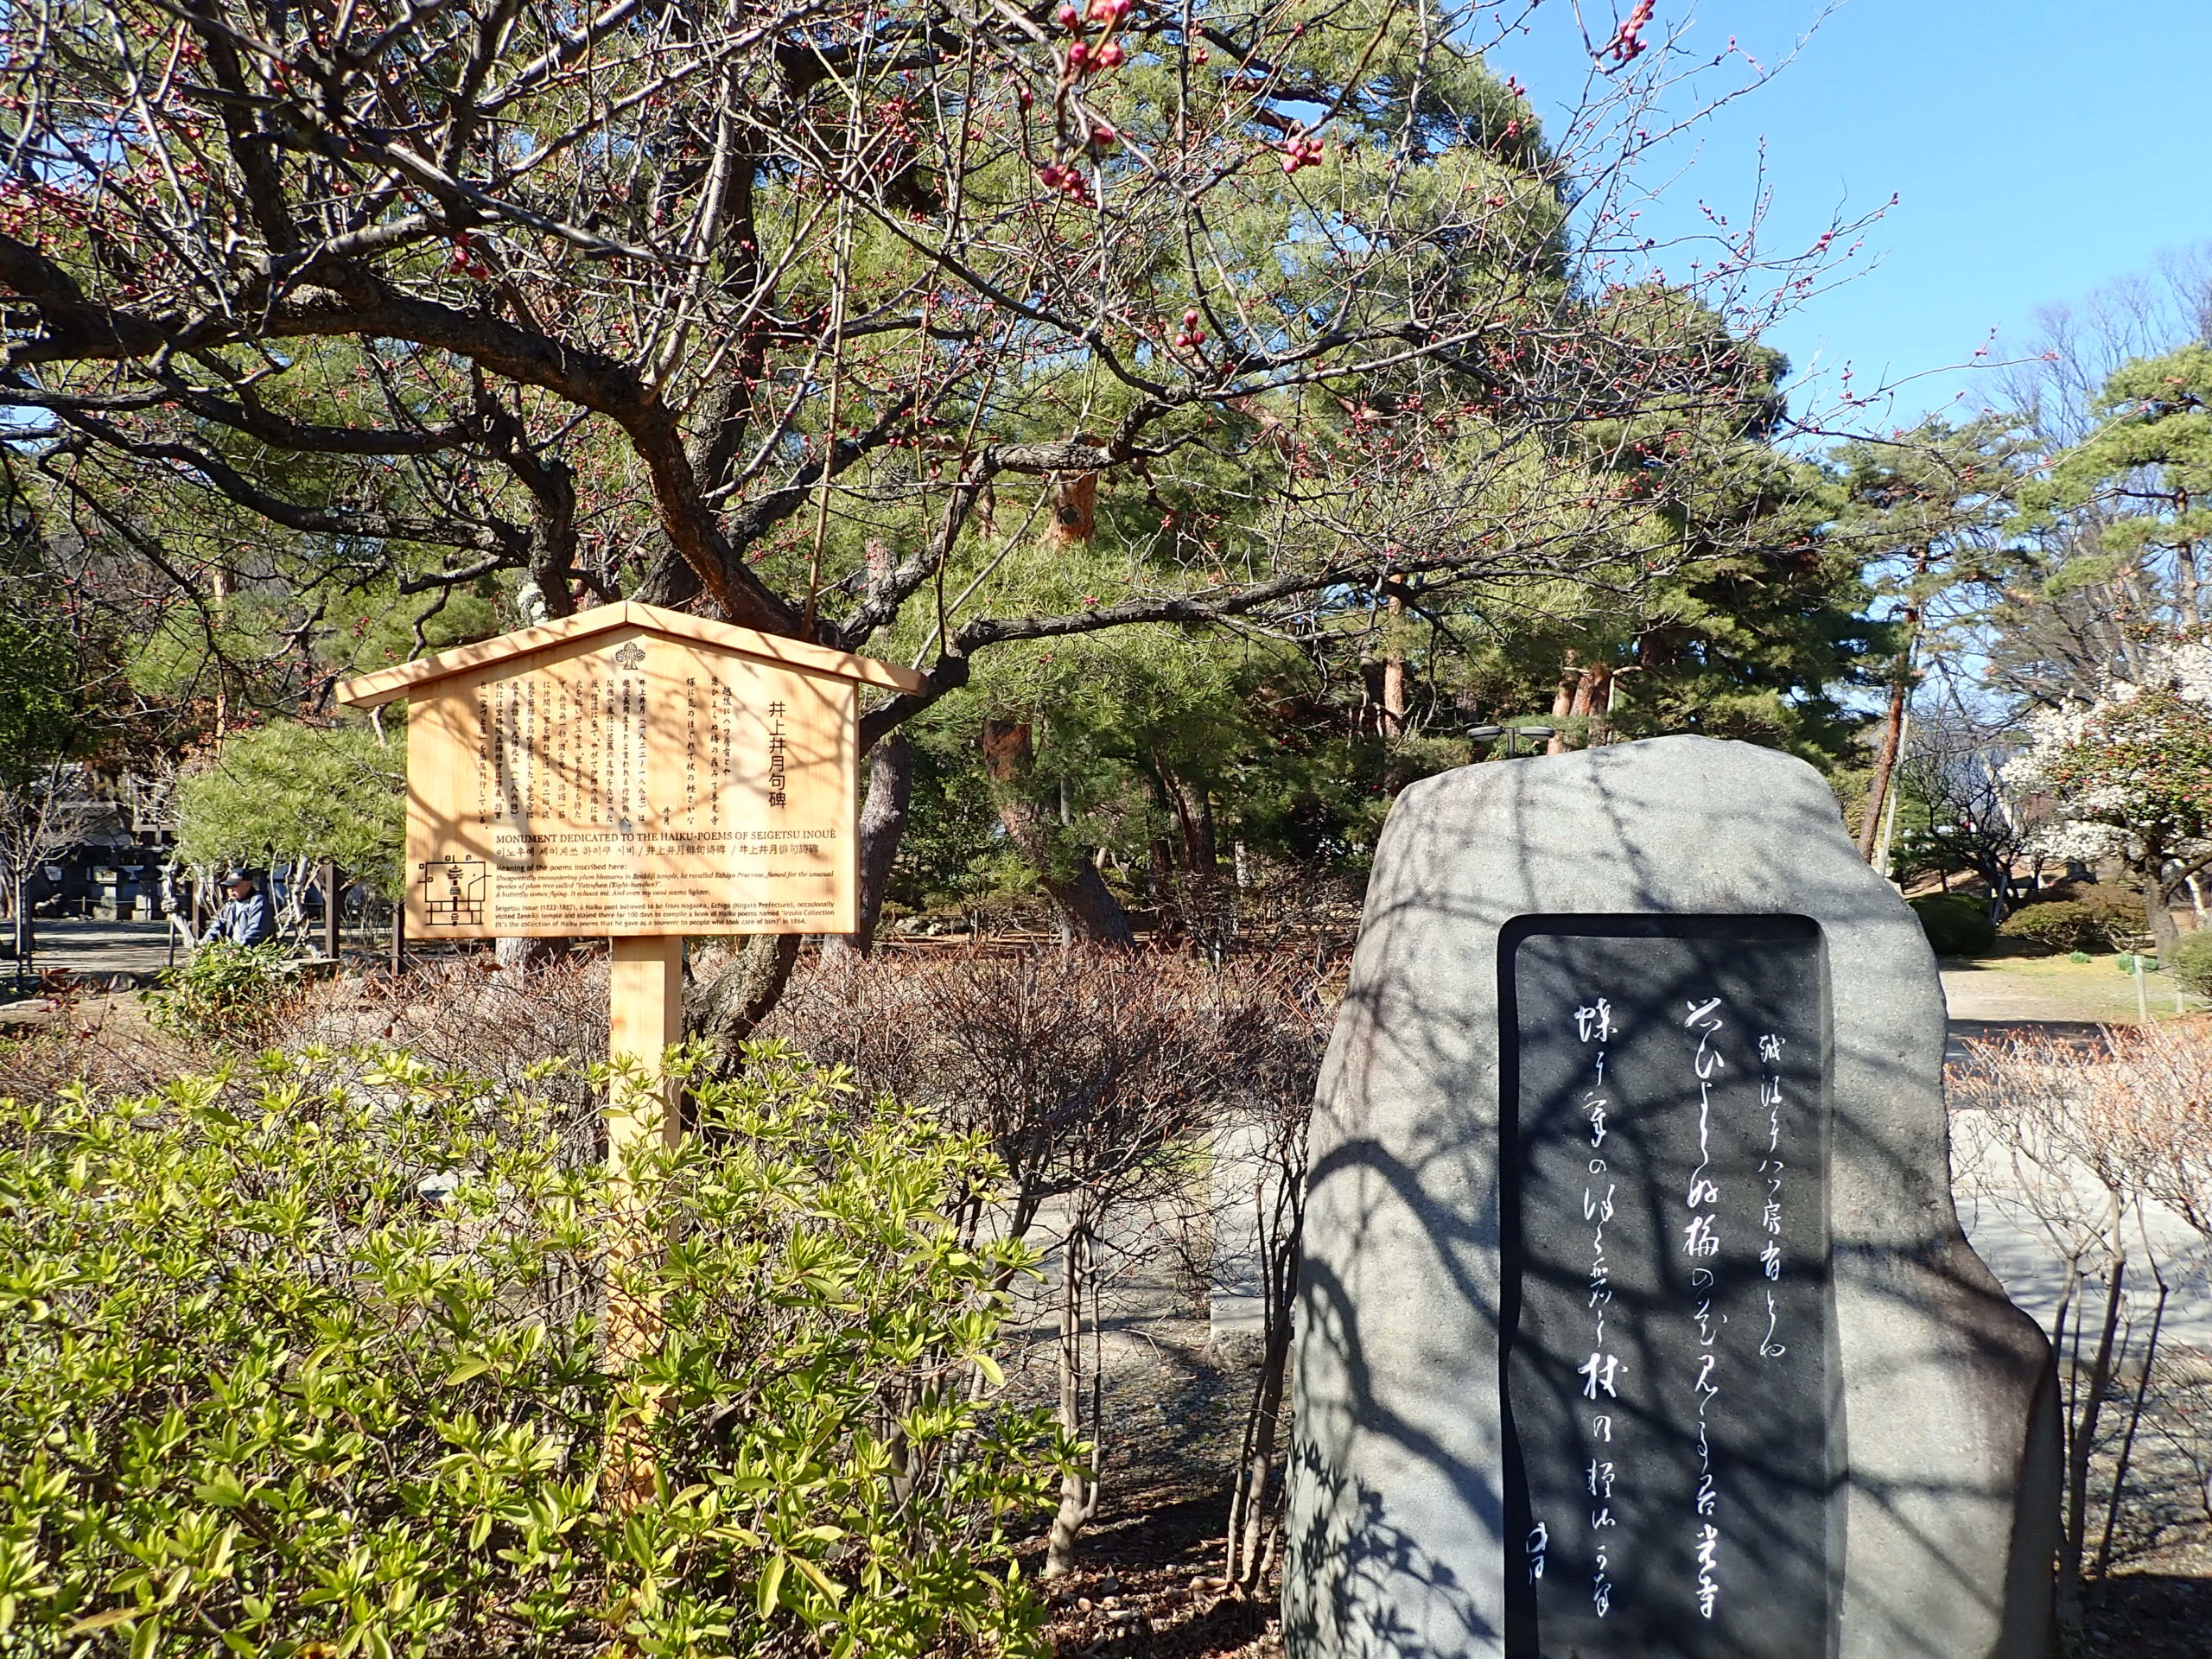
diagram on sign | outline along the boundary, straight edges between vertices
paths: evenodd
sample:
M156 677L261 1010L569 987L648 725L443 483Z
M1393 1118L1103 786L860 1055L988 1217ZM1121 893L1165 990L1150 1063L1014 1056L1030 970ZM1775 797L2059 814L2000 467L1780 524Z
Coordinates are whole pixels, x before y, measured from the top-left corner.
M417 885L421 889L421 911L427 922L434 927L480 926L485 918L485 899L488 866L480 859L448 856L420 861Z

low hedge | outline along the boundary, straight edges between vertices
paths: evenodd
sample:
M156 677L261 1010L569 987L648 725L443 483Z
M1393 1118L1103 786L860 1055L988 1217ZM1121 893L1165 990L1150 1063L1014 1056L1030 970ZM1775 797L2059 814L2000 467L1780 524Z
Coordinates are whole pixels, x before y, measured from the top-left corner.
M692 1079L698 1133L640 1161L632 1186L609 1181L590 1138L542 1098L432 1071L406 1056L266 1058L130 1099L59 1098L0 1105L0 1652L261 1655L1043 1654L1039 1601L1013 1567L1009 1531L1044 1511L1068 1448L1037 1414L993 1411L986 1402L1007 1281L1030 1265L1021 1247L974 1242L955 1222L996 1179L988 1149L890 1103L862 1109L837 1076L760 1047L737 1083ZM634 1359L610 1363L600 1333L610 1295L645 1333ZM659 1249L609 1254L619 1216L626 1236L667 1241Z
M2201 930L2183 935L2174 953L2173 972L2183 985L2199 995L2212 998L2212 930Z
M1984 903L1962 895L1936 893L1910 900L1934 951L1939 956L1966 957L1986 951L1994 943L1998 931L1988 918Z
M2110 948L2110 938L2105 920L2094 907L2079 900L2062 899L2033 904L2018 910L2007 917L1997 931L2002 938L2039 944L2055 951L2069 952Z

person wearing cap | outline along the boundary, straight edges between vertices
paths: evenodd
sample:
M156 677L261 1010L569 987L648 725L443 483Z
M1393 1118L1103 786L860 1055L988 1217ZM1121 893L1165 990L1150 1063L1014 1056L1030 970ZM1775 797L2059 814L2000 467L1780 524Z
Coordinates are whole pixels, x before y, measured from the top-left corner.
M225 889L229 896L200 940L201 944L219 942L243 945L257 944L276 938L277 931L272 906L254 871L245 868L232 868L225 877Z

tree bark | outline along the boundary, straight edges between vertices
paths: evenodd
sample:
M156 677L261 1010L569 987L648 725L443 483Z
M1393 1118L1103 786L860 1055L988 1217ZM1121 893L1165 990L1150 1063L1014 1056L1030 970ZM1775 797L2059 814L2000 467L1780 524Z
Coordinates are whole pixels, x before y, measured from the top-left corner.
M2107 1303L2089 1373L2078 1395L2082 1403L2068 1450L2067 1484L2056 1598L2062 1632L2077 1638L2082 1627L2083 1603L2082 1573L2089 1509L2088 1482L2095 1436L2105 1393L2113 1376L2113 1349L2121 1313L2125 1255L2114 1249L2106 1263L2108 1278Z
M685 1033L705 1041L728 1061L734 1060L738 1046L747 1039L779 1001L797 960L800 941L799 934L750 935L731 965L710 981L690 988L686 997Z
M1898 758L1905 712L1911 683L1912 663L1923 609L1916 588L1909 592L1908 601L1898 613L1904 630L1904 642L1893 665L1889 703L1885 713L1883 736L1870 786L1859 846L1861 857L1871 865L1876 862L1882 819ZM1934 555L1932 547L1922 547L1913 567L1916 582L1926 575Z
M1086 939L1125 949L1135 949L1135 936L1124 912L1084 850L1068 844L1024 790L1035 756L1029 721L992 718L985 720L981 741L986 771L993 784L1001 823L1038 874L1040 881L1074 931Z
M1090 1236L1087 1225L1079 1217L1064 1242L1058 1331L1058 1421L1071 1438L1081 1438L1085 1425L1083 1398L1085 1373L1083 1354L1084 1320L1081 1303L1090 1274ZM1046 1560L1040 1576L1048 1579L1064 1576L1073 1568L1077 1539L1096 1513L1099 1499L1099 1423L1090 1422L1093 1444L1089 1470L1071 1465L1063 1472L1059 1504L1048 1535Z
M1096 496L1099 475L1095 472L1052 474L1047 487L1052 517L1044 536L1046 546L1062 548L1086 544L1092 539L1095 529ZM1077 435L1072 442L1094 444L1098 441L1088 435Z
M1406 662L1402 647L1395 628L1405 613L1404 599L1394 594L1387 601L1387 613L1390 622L1386 626L1381 691L1382 734L1386 740L1396 741L1405 735L1407 720Z
M868 955L872 950L891 871L909 816L913 766L912 745L904 734L895 733L877 745L870 757L868 790L857 829L857 926L851 935L833 937L824 946L830 953Z
M2168 905L2170 886L2164 874L2164 858L2155 854L2145 861L2139 887L2145 907L2145 931L2151 938L2152 949L2163 963L2171 964L2179 944L2179 931Z
M1559 723L1571 715L1576 690L1581 680L1577 652L1570 649L1566 652L1560 675L1555 685L1551 715L1554 724L1554 734L1547 742L1546 753L1555 755L1567 752L1567 734Z
M1893 679L1890 700L1885 720L1882 741L1877 755L1859 839L1859 850L1862 858L1871 865L1876 861L1883 815L1898 754L1909 682L1902 671Z
M1611 670L1605 664L1593 664L1580 669L1569 712L1570 717L1590 722L1596 721L1603 711L1604 694L1609 690L1611 676ZM1586 731L1593 729L1586 724Z
M1160 794L1175 815L1183 843L1183 868L1204 880L1211 880L1217 872L1217 856L1209 794L1203 787L1195 787L1179 776L1164 758L1156 753L1152 759Z
M498 969L502 973L525 972L544 967L566 948L571 941L563 938L501 937L495 940L495 959Z
M1224 1563L1226 1576L1249 1593L1257 1592L1264 1579L1277 1501L1278 1444L1292 1339L1302 1247L1304 1165L1302 1156L1292 1166L1279 1170L1274 1228L1262 1231L1262 1244L1265 1272L1262 1363L1254 1384L1234 1486Z

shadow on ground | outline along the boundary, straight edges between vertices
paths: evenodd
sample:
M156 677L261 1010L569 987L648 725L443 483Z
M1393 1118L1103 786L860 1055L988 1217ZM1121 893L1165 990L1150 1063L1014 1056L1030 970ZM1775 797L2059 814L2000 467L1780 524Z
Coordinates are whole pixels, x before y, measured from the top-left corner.
M2118 1574L2093 1587L2085 1622L2086 1653L2120 1659L2202 1659L2212 1651L2212 1579L2151 1573Z

